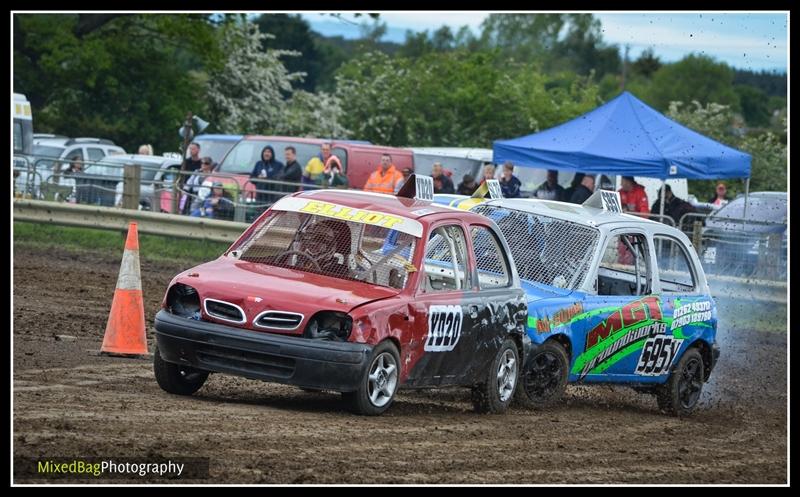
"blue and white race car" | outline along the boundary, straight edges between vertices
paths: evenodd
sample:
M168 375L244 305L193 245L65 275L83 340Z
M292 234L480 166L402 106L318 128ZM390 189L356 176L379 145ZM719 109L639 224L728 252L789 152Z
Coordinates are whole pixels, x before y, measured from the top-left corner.
M528 300L527 332L531 349L526 351L516 396L524 405L539 407L550 405L561 398L568 383L595 384L624 384L655 395L662 410L674 415L688 415L694 410L719 354L715 339L717 323L716 309L700 261L688 238L675 228L622 212L617 192L598 191L582 205L531 199L495 199L477 202L469 209L494 219L508 242Z

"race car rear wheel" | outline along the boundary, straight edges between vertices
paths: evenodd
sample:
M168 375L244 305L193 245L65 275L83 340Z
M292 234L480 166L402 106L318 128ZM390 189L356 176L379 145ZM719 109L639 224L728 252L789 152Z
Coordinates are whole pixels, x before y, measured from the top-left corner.
M704 379L704 364L702 356L697 348L691 348L684 353L667 382L658 389L657 400L659 408L668 414L676 416L687 416L693 412L699 401Z
M562 398L566 388L569 369L569 359L563 346L555 341L547 341L535 350L526 362L526 366L521 375L520 386L517 390L516 401L525 407L534 408L542 408L550 406L557 402Z
M179 395L191 395L201 388L207 379L209 374L207 371L198 370L187 366L171 363L163 360L157 347L154 352L154 372L158 385L166 392Z
M511 402L517 385L519 374L519 356L515 342L508 338L499 349L485 377L485 381L473 387L472 392L472 402L477 413L500 413L505 411Z
M343 398L354 413L364 415L379 415L388 409L392 404L399 385L399 353L396 346L391 342L387 340L375 347L368 367L358 389L353 392L343 392Z

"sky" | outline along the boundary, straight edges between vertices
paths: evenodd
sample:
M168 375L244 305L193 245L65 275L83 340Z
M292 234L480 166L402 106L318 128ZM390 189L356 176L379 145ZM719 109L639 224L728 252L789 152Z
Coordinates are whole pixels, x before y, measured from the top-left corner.
M788 13L721 13L717 12L697 13L603 13L593 13L602 22L603 38L607 43L630 46L630 58L634 59L649 46L663 62L673 62L692 52L705 54L739 69L786 71L788 62ZM394 12L381 12L381 20L387 24L387 32L382 41L404 42L406 31L432 31L446 24L454 31L466 24L477 34L481 23L490 13L477 11L459 12ZM359 38L361 33L358 25L365 17L356 18L349 14L342 14L342 21L328 15L304 12L303 17L308 20L314 30L326 35L339 35L349 38Z

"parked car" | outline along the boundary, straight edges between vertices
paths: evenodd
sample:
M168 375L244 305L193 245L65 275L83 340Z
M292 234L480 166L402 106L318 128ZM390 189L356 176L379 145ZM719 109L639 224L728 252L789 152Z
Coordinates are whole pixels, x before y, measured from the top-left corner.
M210 373L216 372L313 389L338 391L355 413L378 415L391 406L398 388L471 387L474 406L480 412L500 412L508 407L516 387L517 367L526 344L525 326L526 304L506 241L491 218L465 212L454 218L453 210L421 200L358 191L320 190L294 193L279 200L255 221L221 257L178 274L170 283L155 322L157 346L154 356L155 377L162 389L172 394L190 395L200 389Z
M200 145L200 155L203 157L211 157L215 164L220 164L229 151L240 141L244 138L244 135L203 134L196 137L192 140ZM189 157L189 152L187 149L186 156Z
M40 184L52 184L50 177L55 173L59 173L69 167L71 160L75 158L84 163L100 160L107 156L118 154L124 154L125 150L107 139L91 138L69 138L56 136L55 137L39 138L34 138L32 150L32 170L36 173L32 179L28 179L26 174L20 174L16 181L18 190L26 189L36 196L43 196L47 193L40 191Z
M530 351L526 351L517 397L522 404L534 407L550 406L561 398L568 383L629 385L640 391L655 395L662 411L678 415L688 415L696 408L703 387L717 362L719 350L715 340L717 322L716 307L699 260L688 238L676 228L632 215L622 214L619 193L598 190L582 205L534 199L492 199L474 206L470 210L494 219L507 239L528 300L527 334L531 341Z
M124 184L124 166L135 165L141 168L140 179L140 210L158 210L163 194L174 179L173 171L179 167L181 162L180 158L133 154L108 156L99 161L84 163L81 173L72 173L62 170L59 176L48 184L48 188L58 192L58 196L55 200L67 198L78 203L108 206L121 206Z
M250 173L261 156L262 149L267 145L272 145L279 161L284 162L283 152L286 146L295 146L297 153L297 161L303 168L314 155L320 154L320 146L327 141L332 144L332 154L338 158L352 188L362 189L370 174L378 168L382 153L389 153L392 157L393 162L398 170L408 167L414 169L413 153L407 149L388 147L344 141L274 136L246 136L243 140L236 144L219 165L216 171L224 173L231 173L237 175L240 186L252 197L256 186L248 182Z
M787 269L787 212L788 208L786 192L754 192L749 194L746 217L745 213L745 196L739 196L708 216L703 231L703 262L710 273L746 277L762 275L763 271L773 278L785 278ZM779 242L778 247L771 247L770 243Z

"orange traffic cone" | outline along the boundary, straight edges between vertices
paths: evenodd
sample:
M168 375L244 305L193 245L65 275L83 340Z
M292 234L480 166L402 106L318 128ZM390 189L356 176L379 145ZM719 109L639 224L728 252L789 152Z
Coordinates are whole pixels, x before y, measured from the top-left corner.
M116 355L148 355L145 326L143 299L141 285L137 223L131 221L129 228L117 283L101 349L101 353Z

